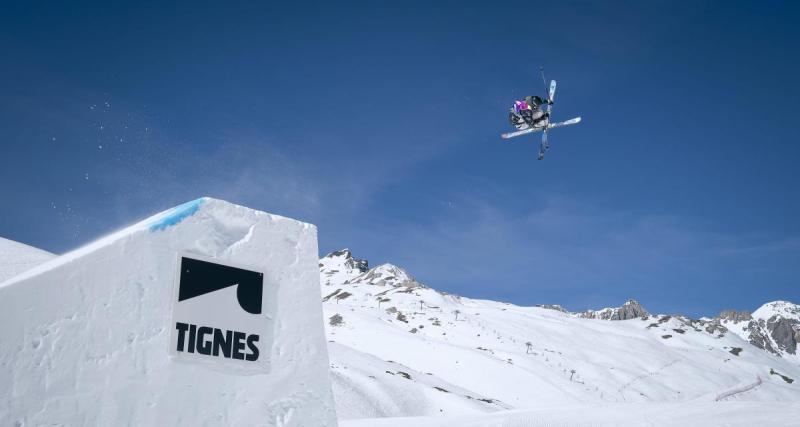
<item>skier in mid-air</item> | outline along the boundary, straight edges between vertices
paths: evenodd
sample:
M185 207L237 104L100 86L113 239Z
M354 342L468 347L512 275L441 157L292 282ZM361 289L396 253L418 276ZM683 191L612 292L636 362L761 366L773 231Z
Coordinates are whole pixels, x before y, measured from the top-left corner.
M549 96L546 100L538 96L529 96L522 100L515 101L509 112L509 121L517 130L513 132L504 133L500 136L504 139L509 139L535 132L542 131L542 138L537 159L543 160L545 153L549 148L547 137L549 130L560 127L577 124L582 120L579 116L565 121L557 122L551 122L551 118L552 106L556 88L556 81L551 79L549 87L545 78L543 68L540 67L543 82ZM546 112L542 105L547 105Z
M509 122L518 129L534 127L539 123L549 117L548 113L543 111L542 106L546 104L552 105L552 101L543 99L538 96L529 96L522 100L515 101L509 113Z

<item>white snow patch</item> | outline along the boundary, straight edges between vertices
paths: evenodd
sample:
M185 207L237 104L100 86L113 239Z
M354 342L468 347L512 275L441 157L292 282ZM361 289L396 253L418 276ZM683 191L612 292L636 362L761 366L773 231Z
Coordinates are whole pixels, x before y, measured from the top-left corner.
M0 237L0 283L49 260L55 257L55 255L45 251L20 243Z

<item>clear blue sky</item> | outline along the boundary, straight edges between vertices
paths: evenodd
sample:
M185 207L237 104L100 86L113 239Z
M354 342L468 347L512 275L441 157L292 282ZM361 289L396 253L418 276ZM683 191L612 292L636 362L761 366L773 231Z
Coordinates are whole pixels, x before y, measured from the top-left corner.
M800 141L798 137L800 10L799 2L474 2L259 2L255 5L202 2L115 5L105 2L3 4L0 16L0 235L57 252L66 251L143 217L204 194L318 224L321 253L347 246L374 264L389 261L405 267L422 281L445 291L524 304L559 303L573 310L619 304L631 296L653 311L706 315L727 307L753 309L770 299L800 300ZM539 136L504 142L497 135L507 130L507 109L514 98L543 92L538 66L560 82L554 112L559 119L583 115L582 124L552 132L549 156L542 163L535 160Z

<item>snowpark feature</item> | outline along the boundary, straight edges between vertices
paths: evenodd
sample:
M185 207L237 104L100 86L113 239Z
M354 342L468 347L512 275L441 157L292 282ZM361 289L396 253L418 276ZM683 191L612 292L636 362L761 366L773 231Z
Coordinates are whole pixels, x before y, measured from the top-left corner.
M74 251L45 262L0 284L0 416L0 420L11 425L217 425L336 426L319 292L316 228L312 225L204 197L162 213ZM197 288L207 285L198 274L188 277L180 266L186 258L212 263L211 270L229 274L229 267L251 272L249 283L238 278L207 292ZM177 355L181 323L186 324L183 340L194 343L194 349L207 348L210 354ZM177 297L184 278L194 291L181 302ZM240 302L244 287L251 296L259 287L261 300Z

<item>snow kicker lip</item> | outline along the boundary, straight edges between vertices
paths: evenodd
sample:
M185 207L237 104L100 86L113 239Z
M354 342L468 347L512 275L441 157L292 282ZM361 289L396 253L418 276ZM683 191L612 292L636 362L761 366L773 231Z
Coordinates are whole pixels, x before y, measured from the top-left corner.
M164 230L179 223L184 219L193 215L198 211L200 207L206 200L206 198L200 198L195 200L185 203L174 208L163 217L149 226L149 230L152 232Z
M263 278L263 273L209 262L182 256L178 301L182 301L232 286L237 286L237 299L241 308L250 314L261 314L262 310Z

